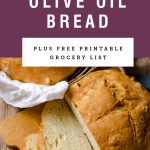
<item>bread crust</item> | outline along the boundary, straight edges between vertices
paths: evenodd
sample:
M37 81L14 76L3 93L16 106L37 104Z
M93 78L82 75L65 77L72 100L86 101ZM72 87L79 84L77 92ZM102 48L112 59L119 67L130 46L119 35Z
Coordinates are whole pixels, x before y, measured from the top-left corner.
M0 70L5 72L10 78L14 80L18 80L24 82L30 82L39 84L52 85L62 80L63 80L71 75L76 69L75 67L55 67L22 67L22 58L0 58Z
M127 76L118 71L109 69L111 70L106 70L93 72L88 75L70 87L66 95L66 98L74 103L91 131L102 150L137 150L146 149L149 138L146 138L148 133L150 121L150 96L148 92L142 87L140 83L134 81L134 79Z
M34 108L29 108L20 112L12 116L7 118L7 119L1 121L0 124L0 135L7 145L11 147L16 147L20 149L21 150L25 147L25 139L28 135L32 134L39 133L40 129L41 115L44 105L45 104L41 104L41 105L33 107Z

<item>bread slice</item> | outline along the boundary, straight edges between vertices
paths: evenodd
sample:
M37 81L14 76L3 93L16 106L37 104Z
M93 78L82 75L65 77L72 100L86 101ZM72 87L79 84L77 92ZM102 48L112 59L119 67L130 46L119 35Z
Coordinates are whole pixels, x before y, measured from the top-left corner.
M57 101L52 101L47 103L44 108L42 114L42 121L41 128L39 136L38 147L39 150L92 150L91 144L89 142L87 138L83 132L80 126L75 118L73 114L64 100L55 100Z
M13 116L9 117L6 119L2 121L0 121L0 135L7 145L11 147L16 147L20 149L21 150L25 147L25 139L28 135L36 133L39 133L40 127L41 117L41 113L43 109L44 104L31 108L27 109L18 113Z
M85 121L78 110L76 106L73 102L66 98L65 99L66 103L67 102L75 116L79 123L83 131L87 137L94 150L100 150L100 146L98 145L96 140L95 139L93 135L89 129Z
M63 80L71 75L76 69L74 66L74 68L72 67L22 67L22 58L0 58L0 70L5 72L11 79L29 83L30 82L40 84L48 85L52 85L62 80Z
M29 135L25 138L26 147L25 145L25 148L22 150L37 150L37 147L38 137L40 135L36 134L31 134Z
M84 124L86 123L102 150L146 150L148 143L150 139L147 135L149 131L150 119L150 96L148 92L142 87L140 83L137 82L133 79L118 71L109 69L111 70L96 71L89 74L85 77L76 83L70 86L69 90L66 94L66 98L69 103L78 110L76 116L81 115L84 121L80 122Z

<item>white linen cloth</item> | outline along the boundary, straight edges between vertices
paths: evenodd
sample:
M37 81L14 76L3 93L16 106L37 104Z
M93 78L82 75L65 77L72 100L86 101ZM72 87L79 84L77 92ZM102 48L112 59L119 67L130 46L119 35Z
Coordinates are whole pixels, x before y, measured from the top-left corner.
M6 103L11 105L15 107L24 108L32 107L45 102L57 99L63 99L64 97L64 95L68 88L68 83L65 81L60 82L52 86L44 85L40 85L32 83L23 83L19 81L15 80L11 80L4 72L0 71L0 97L3 98Z

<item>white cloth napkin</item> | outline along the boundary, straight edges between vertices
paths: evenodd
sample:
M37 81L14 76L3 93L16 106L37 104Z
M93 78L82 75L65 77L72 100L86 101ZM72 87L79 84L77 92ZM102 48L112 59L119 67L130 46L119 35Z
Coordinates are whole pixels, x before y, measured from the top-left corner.
M32 83L23 83L16 80L11 80L4 72L0 71L0 97L3 98L6 103L11 105L15 107L24 108L32 107L47 101L49 101L57 99L63 99L64 97L64 95L68 88L68 83L65 81L60 82L52 86L44 85L40 85Z

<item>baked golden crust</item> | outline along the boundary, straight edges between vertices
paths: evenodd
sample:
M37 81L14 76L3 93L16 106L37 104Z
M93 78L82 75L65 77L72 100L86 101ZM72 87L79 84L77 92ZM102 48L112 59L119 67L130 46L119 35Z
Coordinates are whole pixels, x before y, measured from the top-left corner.
M5 141L5 143L11 147L16 147L20 149L21 150L25 147L25 139L28 135L32 134L39 133L40 129L41 115L44 105L45 104L41 104L41 105L31 108L29 108L18 113L12 116L7 118L7 119L0 121L0 134L1 138Z
M149 129L150 119L150 97L148 92L142 87L140 83L134 81L134 79L127 76L118 71L112 70L105 70L93 72L88 75L70 87L66 95L66 98L74 103L81 114L102 150L141 150L141 149L145 150L149 139L147 135Z
M0 70L6 72L10 78L14 80L18 80L24 82L31 82L35 83L40 84L52 85L70 76L76 69L77 68L70 67L66 68L68 67L22 67L22 59L20 58L0 58Z

